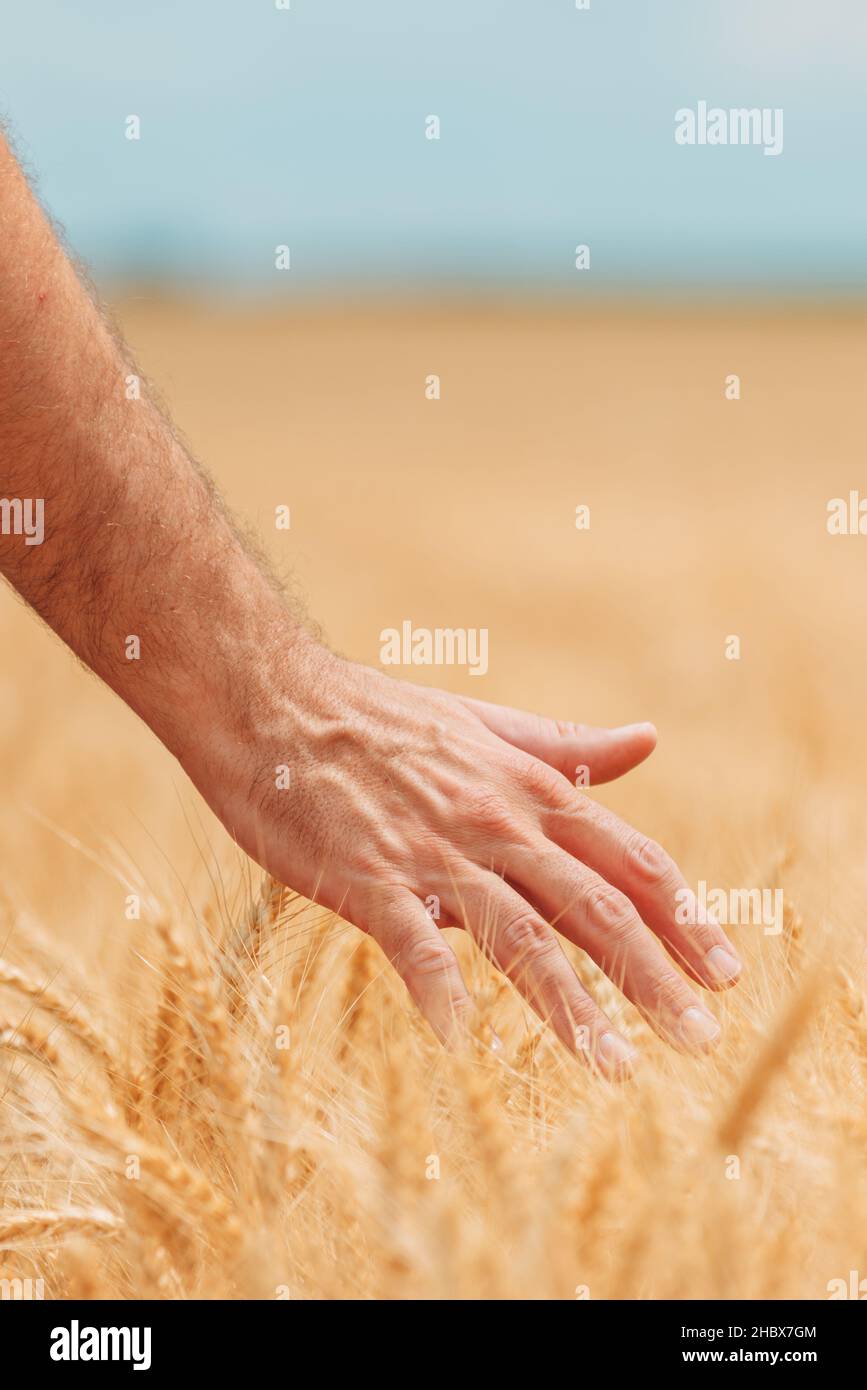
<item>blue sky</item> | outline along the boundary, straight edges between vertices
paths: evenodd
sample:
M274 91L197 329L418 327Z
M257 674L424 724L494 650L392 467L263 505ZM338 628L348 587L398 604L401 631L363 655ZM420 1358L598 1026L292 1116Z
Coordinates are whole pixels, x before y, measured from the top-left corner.
M867 281L867 6L857 0L592 0L588 11L576 11L574 0L293 0L287 12L269 0L81 1L73 6L42 0L4 16L0 104L47 206L64 226L70 242L101 277L150 276L244 288L324 289L472 285L563 291L680 287L862 291ZM755 148L677 147L673 113L700 100L721 106L783 107L785 143L778 159ZM290 245L293 269L281 278L274 269L274 246ZM574 271L574 246L591 245L591 272ZM131 113L141 117L141 140L126 140L123 121ZM423 138L428 114L441 118L441 140Z

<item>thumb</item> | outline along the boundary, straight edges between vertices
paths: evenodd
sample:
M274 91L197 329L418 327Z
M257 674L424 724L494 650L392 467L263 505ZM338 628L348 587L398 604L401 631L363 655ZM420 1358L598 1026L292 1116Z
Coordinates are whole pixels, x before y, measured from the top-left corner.
M462 702L474 712L491 732L556 769L574 783L582 777L581 769L587 768L582 780L594 785L619 777L645 760L656 746L657 734L654 725L646 722L609 729L560 721L467 697Z

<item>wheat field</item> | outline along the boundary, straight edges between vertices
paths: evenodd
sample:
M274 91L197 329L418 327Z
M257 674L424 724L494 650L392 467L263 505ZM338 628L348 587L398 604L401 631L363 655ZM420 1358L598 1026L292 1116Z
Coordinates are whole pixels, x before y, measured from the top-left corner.
M865 1001L863 795L867 677L863 538L828 535L825 504L857 487L863 474L859 394L865 315L819 307L529 306L221 307L171 303L144 291L117 304L118 319L188 439L282 569L293 572L336 649L375 665L380 630L403 621L490 629L490 671L481 681L454 670L415 673L468 694L591 723L653 719L661 744L645 767L594 794L669 848L691 883L780 889L786 902L778 935L749 924L730 929L747 963L740 988L711 1000L725 1033L713 1057L691 1060L668 1051L584 956L567 947L580 975L643 1053L636 1079L618 1087L581 1068L457 932L455 941L481 1004L481 1026L470 1050L448 1055L434 1042L374 943L245 862L150 733L5 591L0 601L4 864L0 918L0 1279L42 1279L46 1298L484 1299L828 1298L830 1282L867 1269L867 1005ZM291 532L273 529L277 505L291 505ZM424 379L440 373L443 398L426 401ZM724 379L740 374L741 400L725 400ZM575 530L576 505L591 507L590 531ZM740 660L725 659L729 636L740 637Z

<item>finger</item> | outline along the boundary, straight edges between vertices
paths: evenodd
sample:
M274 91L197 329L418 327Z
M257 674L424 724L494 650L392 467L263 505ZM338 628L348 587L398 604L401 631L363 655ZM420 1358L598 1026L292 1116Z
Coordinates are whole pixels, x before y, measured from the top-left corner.
M720 1036L720 1027L698 996L671 963L626 896L554 844L542 842L528 849L516 849L510 859L509 878L560 932L584 950L635 1005L655 1031L672 1045L688 1051L703 1051L714 1045Z
M467 697L462 700L482 721L488 729L510 744L527 752L559 771L575 785L595 785L617 778L645 760L654 749L657 739L656 730L651 723L639 723L611 729L564 722Z
M577 1052L609 1077L627 1076L638 1053L618 1031L581 984L565 956L554 932L510 886L493 873L480 872L460 887L455 914L490 960L512 981L540 1017L551 1024L561 1041L573 1052Z
M457 959L449 944L418 898L406 889L384 900L378 898L368 914L372 922L371 933L405 984L413 1000L440 1040L447 1043L455 1041L467 1028L474 1012L474 1006L463 979Z
M713 991L728 988L737 981L742 967L737 951L713 916L698 922L694 895L674 861L660 846L581 793L576 793L571 812L558 810L541 818L546 835L628 896L642 918L694 980Z

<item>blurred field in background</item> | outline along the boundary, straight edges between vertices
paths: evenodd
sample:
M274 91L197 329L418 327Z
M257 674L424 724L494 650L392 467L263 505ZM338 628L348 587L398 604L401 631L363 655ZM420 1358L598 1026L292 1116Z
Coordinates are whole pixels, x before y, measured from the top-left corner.
M415 678L580 722L656 721L661 744L648 765L598 795L673 852L691 884L783 888L789 907L780 937L748 925L731 931L749 962L742 988L720 999L726 1042L712 1062L668 1055L624 1004L622 1024L646 1050L640 1079L617 1093L576 1068L478 961L473 968L503 1050L454 1064L438 1053L372 944L318 912L266 899L249 937L259 880L145 728L4 590L0 600L3 807L2 955L30 973L0 989L0 1038L5 1046L0 1273L45 1276L51 1294L275 1296L477 1296L572 1297L579 1284L596 1296L826 1296L827 1281L867 1267L864 1245L867 1024L864 1001L865 564L864 538L828 536L825 505L864 480L862 394L866 318L863 310L599 305L581 312L449 303L267 311L181 303L143 293L118 303L118 320L192 446L281 568L296 575L331 642L347 655L376 665L380 630L401 624L489 628L489 674L419 668ZM35 1230L9 1213L70 1207L86 1214ZM74 998L99 1020L105 1046L63 1021ZM762 1054L794 999L784 1059ZM294 1041L273 1073L275 1028L284 1023ZM46 1014L33 991L50 979L62 1001ZM141 1152L142 1183L124 1178L124 1154ZM123 913L130 888L144 894L141 923ZM727 374L740 375L742 400L724 399ZM740 1156L741 1180L725 1180L725 1154ZM291 531L274 529L277 505L291 506ZM425 377L441 376L441 400L425 400ZM576 505L591 507L590 531L575 530ZM741 637L740 661L723 656L730 634ZM429 1155L440 1156L440 1181L424 1177ZM757 1095L737 1097L752 1073Z

